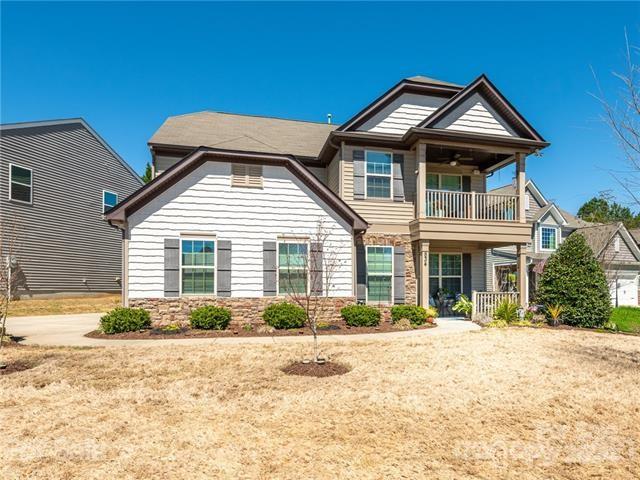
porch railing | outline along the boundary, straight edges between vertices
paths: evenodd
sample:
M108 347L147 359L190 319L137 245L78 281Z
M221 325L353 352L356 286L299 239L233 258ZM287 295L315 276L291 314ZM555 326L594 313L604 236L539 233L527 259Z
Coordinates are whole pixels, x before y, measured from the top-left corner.
M433 218L480 220L487 221L518 221L518 195L511 195L469 192L460 192L426 189L426 216Z
M482 320L491 318L497 306L502 302L507 299L512 302L517 303L519 302L519 292L484 292L472 291L472 319L476 320L477 319Z

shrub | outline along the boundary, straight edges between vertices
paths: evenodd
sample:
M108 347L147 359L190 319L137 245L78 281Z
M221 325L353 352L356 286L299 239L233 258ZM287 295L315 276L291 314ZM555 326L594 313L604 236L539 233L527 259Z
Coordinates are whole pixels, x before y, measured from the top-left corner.
M505 299L497 306L495 310L493 315L493 319L499 321L504 322L508 324L514 322L518 319L518 311L519 305L516 303L509 300L510 299Z
M262 317L266 324L276 329L287 329L300 328L304 326L306 321L306 315L304 310L302 307L286 302L282 302L269 305L264 311Z
M195 329L216 330L223 330L227 328L231 320L231 313L229 309L211 305L198 308L192 311L190 317L190 326Z
M139 308L117 307L100 318L100 324L102 332L109 334L121 333L140 330L149 327L151 323L150 316L146 310Z
M551 305L547 306L546 310L551 323L554 326L558 326L561 320L562 315L564 311L564 307L559 304Z
M470 299L465 295L461 294L457 302L453 305L452 310L455 312L460 313L468 317L472 314L472 307L473 305Z
M414 326L423 325L429 318L433 318L438 315L433 308L425 309L424 307L416 305L396 305L391 308L391 315L392 323L395 324L401 320L406 319Z
M347 325L356 327L360 326L365 327L370 327L379 325L380 321L380 310L372 306L356 304L357 305L350 305L346 306L341 309L341 315Z

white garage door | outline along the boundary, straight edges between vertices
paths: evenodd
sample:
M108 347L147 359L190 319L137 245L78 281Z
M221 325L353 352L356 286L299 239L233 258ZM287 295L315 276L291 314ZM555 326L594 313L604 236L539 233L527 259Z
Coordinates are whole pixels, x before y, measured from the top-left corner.
M639 305L638 298L638 276L633 276L635 277L619 278L617 284L617 297L618 305L624 305L637 306ZM612 298L612 304L616 306L616 295L615 286L611 290Z

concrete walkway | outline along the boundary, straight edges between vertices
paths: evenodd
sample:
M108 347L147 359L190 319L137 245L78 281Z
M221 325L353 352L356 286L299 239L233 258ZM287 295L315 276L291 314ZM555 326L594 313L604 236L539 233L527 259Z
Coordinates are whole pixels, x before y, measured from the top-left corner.
M220 344L265 344L302 343L310 341L310 336L252 337L193 338L188 339L130 340L108 340L88 338L83 335L97 328L99 319L104 314L94 313L88 314L57 315L22 317L12 317L7 320L7 331L12 335L18 337L25 337L22 343L33 345L62 346L148 346L153 345L157 346L182 344L187 345ZM319 336L319 342L349 342L379 340L386 340L396 338L431 336L463 332L480 329L480 327L472 322L458 319L438 319L438 327L430 329L368 334L334 335L325 335Z

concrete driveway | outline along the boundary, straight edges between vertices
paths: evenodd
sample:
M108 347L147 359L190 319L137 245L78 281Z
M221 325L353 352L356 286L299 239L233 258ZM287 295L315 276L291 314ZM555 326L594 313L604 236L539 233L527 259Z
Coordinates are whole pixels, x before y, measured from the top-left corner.
M211 344L259 344L282 343L302 343L310 341L308 336L270 337L232 337L216 338L140 340L108 340L88 338L83 335L97 328L102 313L59 315L20 317L12 317L7 320L7 331L17 337L25 337L22 343L33 345L62 346L120 346L124 345L143 346L155 345L155 346L184 344L188 345ZM438 327L430 329L401 331L385 333L341 335L324 335L319 337L319 342L351 342L440 335L470 331L481 329L478 325L468 321L452 319L438 319Z

